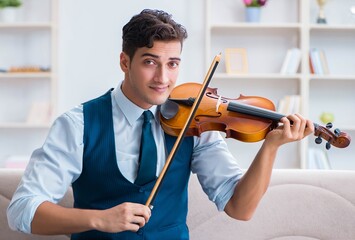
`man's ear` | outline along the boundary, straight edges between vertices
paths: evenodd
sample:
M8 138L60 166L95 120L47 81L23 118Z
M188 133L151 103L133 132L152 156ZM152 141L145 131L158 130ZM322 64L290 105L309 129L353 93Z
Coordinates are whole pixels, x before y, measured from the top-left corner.
M128 55L126 53L122 52L121 51L120 58L120 66L123 72L127 73L129 69L130 59Z

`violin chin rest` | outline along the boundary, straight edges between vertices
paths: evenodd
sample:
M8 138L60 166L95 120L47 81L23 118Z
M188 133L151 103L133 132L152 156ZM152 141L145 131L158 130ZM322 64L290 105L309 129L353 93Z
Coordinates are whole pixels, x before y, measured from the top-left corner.
M167 100L164 104L160 105L160 112L163 118L165 118L167 120L172 119L177 113L179 109L179 104L175 102L168 99Z

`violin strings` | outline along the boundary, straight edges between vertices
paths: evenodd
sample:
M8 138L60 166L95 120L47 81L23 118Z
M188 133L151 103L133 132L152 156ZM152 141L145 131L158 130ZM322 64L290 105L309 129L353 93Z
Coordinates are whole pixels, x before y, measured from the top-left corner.
M235 102L229 102L227 109L228 110L240 113L258 117L266 118L270 120L277 121L279 121L284 115L274 112L270 110L265 109L254 106L244 104Z

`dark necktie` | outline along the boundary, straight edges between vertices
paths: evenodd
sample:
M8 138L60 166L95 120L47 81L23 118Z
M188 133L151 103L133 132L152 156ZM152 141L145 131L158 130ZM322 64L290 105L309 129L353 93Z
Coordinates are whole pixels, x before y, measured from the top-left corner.
M156 146L153 135L151 129L151 125L150 120L154 117L151 111L148 110L143 112L144 118L144 122L142 128L141 144L140 149L139 164L137 176L136 181L135 179L135 184L140 185L144 185L152 181L156 178L157 153Z

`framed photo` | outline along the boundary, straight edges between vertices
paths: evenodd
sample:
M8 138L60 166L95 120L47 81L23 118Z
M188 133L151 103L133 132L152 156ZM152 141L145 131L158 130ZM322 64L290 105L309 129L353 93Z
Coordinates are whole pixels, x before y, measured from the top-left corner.
M226 52L225 56L226 66L226 72L229 74L243 74L248 73L248 64L247 53L245 48L228 48L224 51Z

